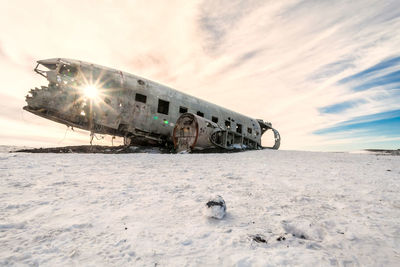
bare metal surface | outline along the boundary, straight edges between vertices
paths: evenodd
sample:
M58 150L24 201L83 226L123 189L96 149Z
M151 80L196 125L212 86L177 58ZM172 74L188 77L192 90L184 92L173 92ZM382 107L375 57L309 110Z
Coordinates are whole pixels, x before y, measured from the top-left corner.
M40 60L34 70L48 80L48 85L30 90L26 98L27 105L24 109L34 114L66 125L83 129L95 133L124 137L127 145L137 142L143 142L152 145L166 144L171 146L174 142L178 150L187 149L200 149L216 147L226 149L238 146L251 149L261 148L261 136L265 131L270 130L274 131L275 141L274 149L278 149L280 144L280 136L270 123L254 119L140 77L98 65L70 59L56 58L52 59ZM192 140L183 134L183 128L179 122L181 106L186 108L187 116L192 117L196 123L189 126L190 136L196 138ZM97 86L100 94L94 99L89 99L84 93L84 88L89 85ZM180 125L179 131L174 131L177 136L173 137L175 124ZM217 123L212 121L212 117L219 118ZM160 110L160 101L165 104ZM196 113L204 116L200 117Z

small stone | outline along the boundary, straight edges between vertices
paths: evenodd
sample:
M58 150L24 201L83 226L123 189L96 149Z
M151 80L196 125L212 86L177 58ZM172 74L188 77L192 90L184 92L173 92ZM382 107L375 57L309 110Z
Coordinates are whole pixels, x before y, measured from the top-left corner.
M279 236L277 239L277 241L282 241L286 240L286 237L282 236Z
M266 238L263 235L258 234L250 236L255 242L260 243L267 243L267 242Z

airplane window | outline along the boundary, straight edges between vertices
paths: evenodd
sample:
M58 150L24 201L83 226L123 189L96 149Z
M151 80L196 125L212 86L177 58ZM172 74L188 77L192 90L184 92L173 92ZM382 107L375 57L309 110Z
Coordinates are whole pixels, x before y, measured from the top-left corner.
M230 121L226 120L225 122L225 126L229 129L230 129L231 125Z
M213 116L212 117L212 122L217 123L218 123L218 118Z
M203 117L204 117L204 113L203 113L199 111L197 113L198 116Z
M247 131L250 135L252 133L252 129L251 128L247 128Z
M139 102L146 103L147 99L147 96L140 94L137 93L135 96L135 101Z
M41 64L49 69L55 70L57 68L57 64L47 64L43 63Z
M64 65L61 66L59 73L66 76L73 77L75 76L77 72L77 68L76 67L64 64Z
M181 106L180 105L179 112L180 113L186 113L188 110L188 108Z
M170 102L159 99L158 107L158 111L157 112L159 113L168 115L169 109L169 103Z
M242 125L241 124L237 124L236 129L237 133L242 133Z

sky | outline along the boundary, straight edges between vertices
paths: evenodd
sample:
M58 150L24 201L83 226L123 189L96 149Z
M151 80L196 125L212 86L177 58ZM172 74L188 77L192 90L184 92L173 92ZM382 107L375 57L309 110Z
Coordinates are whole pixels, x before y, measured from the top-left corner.
M0 0L0 145L53 146L89 144L89 132L77 130L73 131L65 126L36 116L22 110L25 103L25 96L31 88L46 84L46 80L33 72L36 60L59 57L77 59L114 68L141 76L249 116L271 122L282 136L281 149L323 151L351 151L372 148L400 149L400 0L361 1L241 0L99 1L12 1ZM263 145L272 144L272 132L263 138ZM111 144L111 137L107 137L97 143Z

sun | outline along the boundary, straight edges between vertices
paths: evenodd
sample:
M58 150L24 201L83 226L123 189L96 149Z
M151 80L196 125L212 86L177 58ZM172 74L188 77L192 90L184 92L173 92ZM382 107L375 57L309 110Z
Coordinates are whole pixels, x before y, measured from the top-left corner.
M84 86L83 91L85 96L90 99L95 99L98 95L98 90L96 86L93 85L89 85L85 87Z

